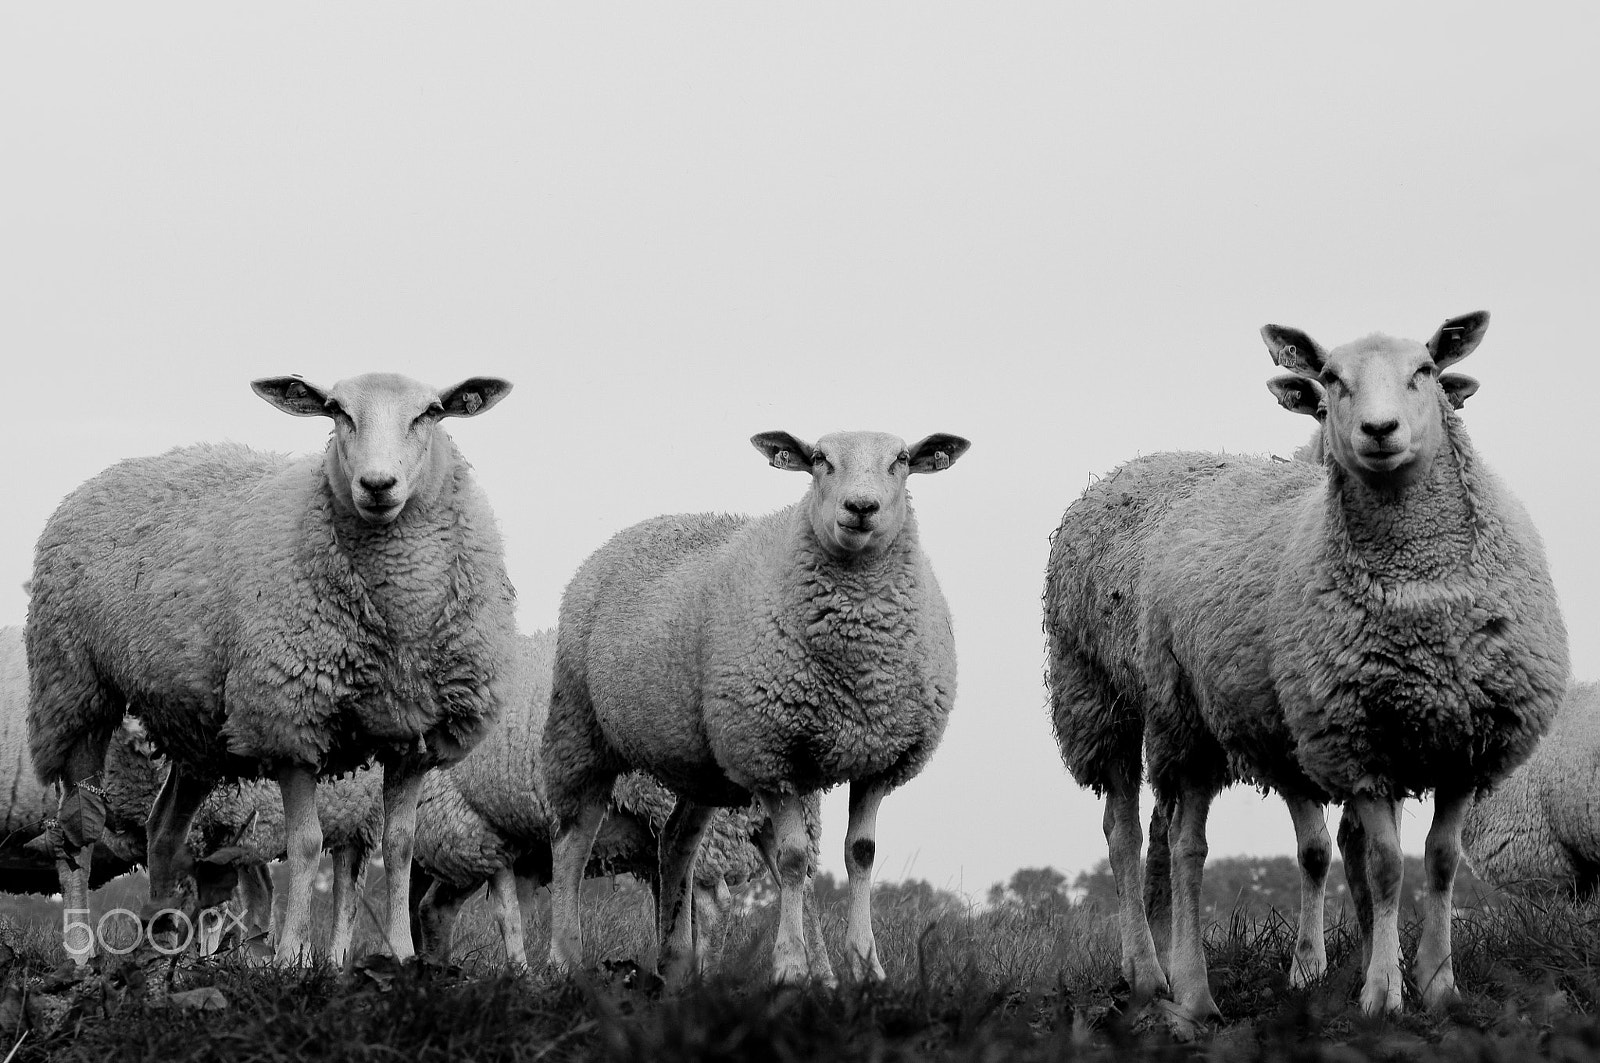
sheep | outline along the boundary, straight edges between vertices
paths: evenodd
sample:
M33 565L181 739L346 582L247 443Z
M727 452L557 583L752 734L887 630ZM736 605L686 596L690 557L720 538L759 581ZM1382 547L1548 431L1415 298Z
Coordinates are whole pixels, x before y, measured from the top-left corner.
M847 780L851 783L846 855L850 900L845 953L849 969L858 979L883 977L872 930L869 893L877 809L885 794L918 773L939 743L955 696L955 657L948 609L922 549L905 485L908 474L945 470L969 448L968 440L941 432L910 446L891 434L860 432L829 434L813 445L784 432L765 432L751 442L779 470L809 473L812 484L801 502L759 518L706 514L659 517L623 530L587 559L564 592L560 608L554 682L545 742L549 797L554 820L551 960L558 969L573 969L583 961L577 890L615 776L629 767L646 770L680 797L661 841L658 965L669 986L682 985L693 967L688 898L695 846L714 806L742 807L755 795L772 820L781 912L772 968L779 983L820 976L806 947L803 910L810 877L804 810L806 795Z
M255 380L254 392L285 413L334 421L324 454L292 459L231 444L198 445L116 464L70 493L47 522L36 551L26 638L31 679L30 746L39 778L64 784L68 907L86 908L81 872L88 856L75 841L74 794L101 773L106 739L125 701L173 765L151 814L148 833L152 907L189 904L193 861L184 841L195 811L218 780L272 775L283 791L291 879L277 956L296 963L305 959L312 882L323 843L313 795L317 776L343 774L375 757L384 764L385 858L391 869L409 865L417 796L425 769L457 760L473 746L497 713L501 663L508 657L514 600L492 511L441 421L485 413L511 388L499 378L474 377L442 392L395 374L367 374L323 388L293 376ZM412 956L407 873L388 876L388 939L397 958Z
M1587 900L1600 888L1600 807L1600 683L1573 683L1546 736L1529 759L1471 806L1463 819L1462 842L1467 860L1478 876L1502 888L1534 896L1561 894Z
M1144 915L1132 897L1138 869L1137 790L1141 741L1159 803L1170 805L1173 885L1171 988L1179 1011L1193 1020L1216 1016L1201 951L1198 890L1205 854L1205 817L1214 793L1236 780L1254 783L1282 794L1295 817L1305 875L1320 880L1330 856L1321 808L1331 798L1346 803L1339 838L1368 949L1362 1007L1369 1015L1400 1008L1398 808L1403 797L1433 789L1438 807L1426 852L1425 926L1415 963L1425 1005L1436 1010L1455 998L1448 918L1462 814L1474 791L1490 786L1527 756L1546 727L1567 681L1567 639L1538 534L1517 501L1479 461L1453 408L1476 384L1444 370L1477 347L1489 319L1482 313L1449 320L1426 345L1377 335L1326 352L1298 330L1267 326L1262 332L1276 363L1294 374L1271 384L1285 406L1321 417L1324 465L1192 453L1158 454L1125 463L1069 507L1053 540L1045 594L1053 718L1064 759L1078 781L1107 795L1106 830L1119 887L1123 961L1138 996L1159 992L1166 985ZM1320 925L1311 943L1304 911L1301 940L1321 963Z
M500 721L471 755L449 768L432 770L425 779L418 814L413 895L419 899L418 920L425 953L447 961L452 927L464 901L487 881L509 964L527 965L518 899L518 883L536 888L548 884L551 876L550 821L545 792L543 746L556 639L552 630L519 637L515 662L508 672L508 694ZM589 875L629 873L655 887L658 840L675 802L670 793L640 773L618 778L586 870ZM742 811L716 815L702 844L697 869L697 915L710 916L717 908L715 896L759 874L761 857L750 841L759 827ZM809 910L808 934L812 943L821 943L813 908Z
M27 746L26 717L29 686L22 626L0 627L0 753L5 768L0 781L9 797L0 814L0 890L15 893L55 893L59 884L48 830L57 813L57 795L38 781ZM95 888L143 863L145 846L144 821L161 780L161 767L149 757L142 728L132 718L124 718L111 734L101 796L105 816L103 830L96 845L89 888Z

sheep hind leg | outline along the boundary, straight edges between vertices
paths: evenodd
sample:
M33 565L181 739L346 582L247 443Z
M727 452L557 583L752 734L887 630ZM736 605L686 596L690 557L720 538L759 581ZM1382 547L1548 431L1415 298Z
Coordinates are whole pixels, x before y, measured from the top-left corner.
M174 763L152 805L146 825L149 884L149 901L143 914L153 943L158 933L176 945L180 939L184 948L193 941L200 903L198 878L194 859L187 842L192 820L213 787L212 781L197 779Z
M694 864L701 838L714 810L680 796L662 831L659 841L659 875L657 925L659 948L657 968L668 988L676 989L687 983L697 970L694 930Z
M1462 820L1471 803L1471 791L1440 791L1436 793L1434 818L1427 838L1425 854L1426 884L1423 898L1424 918L1415 960L1415 975L1425 1007L1439 1012L1460 999L1454 978L1451 945L1451 925L1454 877L1460 860Z
M527 968L528 963L525 945L525 935L517 886L517 879L511 867L507 866L496 869L490 881L490 895L494 903L494 913L501 933L507 966L514 968Z
M1373 897L1368 878L1367 842L1365 830L1352 804L1348 803L1343 808L1337 832L1337 843L1342 857L1347 886L1355 912L1360 961L1363 970L1370 964L1372 952L1373 914Z
M89 882L94 845L103 830L104 802L87 789L101 777L109 736L107 732L87 735L75 742L66 754L57 813L59 826L56 865L63 901L63 942L66 951L78 966L86 964L97 952L95 930L91 919Z
M466 902L482 885L481 880L464 887L455 885L442 878L435 878L422 899L418 913L419 931L419 946L428 959L447 964L451 955L453 932L460 912Z
M1138 771L1117 773L1106 787L1106 805L1103 823L1118 902L1118 918L1123 973L1130 987L1132 1006L1136 1008L1169 991L1168 978L1158 957L1155 942L1141 897L1141 852L1142 844L1139 807L1140 787ZM1165 894L1165 910L1170 911L1170 883L1157 891ZM1163 831L1161 846L1165 853L1166 839Z
M1327 828L1325 808L1322 803L1305 797L1284 795L1293 822L1297 839L1297 857L1301 872L1300 911L1289 981L1291 986L1299 987L1311 984L1325 976L1327 965L1325 926L1326 880L1331 861L1331 844Z
M289 869L289 881L275 954L279 964L308 965L311 959L311 943L310 939L312 898L323 846L323 837L315 801L315 776L312 770L300 765L290 765L279 770L278 779L284 806L287 862Z
M367 860L366 845L357 843L337 846L332 854L334 923L329 948L329 959L332 964L342 969L349 963L358 904L363 891Z
M583 952L580 901L581 888L592 845L606 814L610 780L606 780L604 789L590 792L580 800L572 816L558 816L552 834L552 871L549 885L550 899L550 967L558 972L574 972L583 966Z
M1361 997L1362 1011L1370 1016L1399 1011L1402 1005L1402 989L1398 921L1403 869L1397 826L1398 802L1387 798L1357 797L1350 802L1366 836L1366 876L1372 899L1371 926L1371 950Z
M1184 785L1173 809L1173 943L1171 980L1174 1002L1187 1018L1196 1022L1220 1020L1221 1014L1211 994L1202 938L1201 897L1204 864L1207 855L1206 822L1214 794L1204 786Z
M1143 901L1145 918L1162 971L1171 974L1171 935L1172 901L1170 830L1174 801L1157 798L1152 808L1143 873Z

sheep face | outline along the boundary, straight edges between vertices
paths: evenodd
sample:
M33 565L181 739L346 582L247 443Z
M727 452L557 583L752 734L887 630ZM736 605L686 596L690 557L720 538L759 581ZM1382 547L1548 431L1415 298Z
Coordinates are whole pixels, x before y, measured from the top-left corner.
M294 376L262 379L251 383L256 393L281 410L297 416L327 416L335 422L325 469L338 505L373 526L393 523L413 497L428 497L439 488L445 449L435 445L438 424L445 417L473 417L495 405L512 387L500 378L474 377L442 392L398 374L368 374L343 380L326 390Z
M949 467L971 445L965 438L938 432L909 447L898 436L873 432L849 432L826 435L813 445L785 432L766 432L751 438L775 468L810 473L813 487L808 497L810 523L819 545L832 557L843 559L877 556L893 544L905 521L908 507L906 480L911 473L933 473Z
M1425 476L1446 436L1440 398L1459 408L1478 386L1470 377L1440 372L1475 349L1487 327L1488 315L1482 312L1449 320L1427 344L1376 334L1326 352L1301 331L1268 324L1261 332L1276 362L1308 382L1296 385L1291 378L1277 377L1268 384L1285 408L1317 417L1323 426L1322 443L1332 460L1373 488L1397 491Z

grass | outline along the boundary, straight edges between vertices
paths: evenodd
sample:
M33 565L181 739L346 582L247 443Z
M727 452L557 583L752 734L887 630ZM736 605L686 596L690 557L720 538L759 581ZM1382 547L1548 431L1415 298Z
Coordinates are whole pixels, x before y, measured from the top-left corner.
M769 908L726 920L710 940L713 975L686 993L664 997L646 975L653 949L647 893L601 888L584 909L595 972L583 980L551 979L541 966L519 976L502 973L497 934L480 901L469 907L456 941L457 967L399 966L377 957L347 972L250 967L236 957L175 963L135 953L73 983L50 975L60 958L56 926L31 923L0 927L6 993L0 1000L0 1061L24 1032L14 1060L540 1060L1020 1060L1495 1060L1600 1058L1600 912L1587 905L1517 901L1459 914L1454 932L1463 1002L1444 1017L1409 1010L1395 1019L1368 1021L1359 1015L1355 943L1347 922L1335 922L1328 939L1333 974L1307 991L1286 986L1294 927L1282 917L1250 918L1242 912L1211 926L1207 941L1214 993L1229 1022L1187 1043L1174 1037L1155 1011L1128 1016L1113 920L1092 908L955 910L903 900L877 910L878 943L890 980L879 986L774 991L765 984L775 915ZM528 918L529 954L541 957L549 930L540 906L532 905ZM844 914L836 907L824 911L824 928L837 963ZM196 991L214 989L228 1005L220 1011L193 1006L217 996ZM1406 926L1406 948L1415 947L1415 924Z

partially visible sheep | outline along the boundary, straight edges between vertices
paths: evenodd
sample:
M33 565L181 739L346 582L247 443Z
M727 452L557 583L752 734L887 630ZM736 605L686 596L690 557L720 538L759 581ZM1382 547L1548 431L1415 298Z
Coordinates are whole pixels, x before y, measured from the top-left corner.
M773 820L780 902L774 973L779 981L821 976L806 948L803 911L810 864L804 809L806 795L847 780L852 784L845 859L851 887L846 962L857 977L882 977L871 925L870 888L876 814L883 796L921 770L942 735L955 693L955 657L948 609L922 549L905 487L907 475L947 469L970 445L955 435L935 434L910 447L892 435L862 432L827 435L814 446L783 432L768 432L751 440L775 468L810 474L811 486L802 502L760 518L684 514L649 520L619 533L587 560L565 590L561 606L554 686L545 749L554 823L551 958L559 969L583 962L578 886L616 776L631 767L646 770L680 797L661 836L660 970L670 985L682 984L692 970L692 920L687 917L696 845L715 806L740 807L757 797Z
M1054 713L1064 756L1079 780L1108 793L1107 828L1119 881L1124 953L1135 986L1149 992L1163 981L1139 906L1129 900L1137 868L1137 758L1142 738L1158 799L1173 806L1173 992L1181 1009L1195 1019L1215 1014L1201 950L1198 901L1206 815L1212 795L1235 779L1262 784L1310 812L1331 797L1347 802L1340 841L1370 948L1362 1005L1370 1013L1399 1008L1397 802L1410 794L1435 789L1439 808L1427 847L1429 886L1417 970L1430 1008L1453 1000L1449 914L1461 815L1475 789L1487 787L1529 755L1566 685L1567 641L1538 536L1518 503L1478 461L1453 410L1452 395L1476 385L1440 370L1467 356L1483 336L1487 314L1449 320L1427 345L1375 336L1326 353L1302 332L1270 326L1262 332L1277 363L1326 387L1325 465L1202 455L1155 455L1124 464L1069 508L1054 540L1046 593ZM1273 385L1290 408L1304 407L1314 390L1281 377Z
M77 787L101 777L106 741L126 703L174 766L151 814L148 834L152 906L187 907L193 859L184 845L191 818L218 779L275 775L283 793L292 877L277 955L286 961L303 958L312 884L323 843L314 798L316 777L348 771L375 757L385 765L385 858L391 869L409 866L417 797L426 768L459 760L495 719L500 664L508 657L514 601L492 512L462 456L439 424L447 417L472 417L496 405L511 385L497 378L473 378L443 392L393 374L369 374L323 389L291 376L254 381L255 392L285 413L332 418L333 433L323 455L291 459L231 445L200 445L116 464L73 491L50 518L37 546L27 633L31 678L30 743L40 778L64 783L63 814L70 842L81 828L72 812ZM412 955L407 873L389 875L388 938L398 958ZM75 841L64 849L68 907L86 908L83 869L89 855Z
M1584 683L1572 685L1547 734L1530 758L1486 794L1480 795L1463 819L1462 841L1466 857L1477 875L1499 887L1530 895L1564 894L1582 899L1593 897L1600 886L1600 685Z
M55 860L48 841L48 827L57 814L58 794L38 780L27 746L26 720L29 686L23 631L19 625L0 628L0 769L0 787L9 797L0 810L0 892L52 894L60 888ZM90 889L143 864L145 848L145 818L161 782L163 767L150 758L141 726L127 718L111 733L101 795L106 820L96 845Z
M545 792L543 746L555 645L553 631L519 637L515 661L508 671L508 692L499 723L470 756L448 769L429 772L419 804L414 869L427 894L420 895L419 922L425 951L447 959L453 925L464 901L488 882L509 963L527 965L517 892L518 881L536 887L548 884L551 876L550 819ZM671 793L638 773L617 780L586 871L590 875L629 873L657 889L658 838L675 804ZM700 915L709 915L717 908L712 897L759 874L762 860L751 840L758 829L743 811L716 815L701 845L696 884Z

